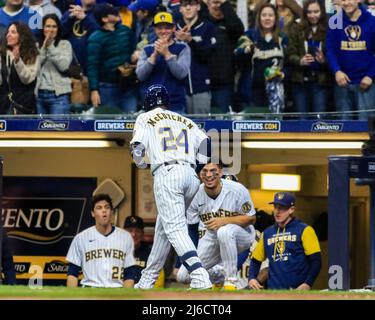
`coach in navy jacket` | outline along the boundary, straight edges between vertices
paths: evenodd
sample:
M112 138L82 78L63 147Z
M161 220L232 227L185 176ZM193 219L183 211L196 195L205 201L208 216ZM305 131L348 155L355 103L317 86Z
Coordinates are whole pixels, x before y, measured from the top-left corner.
M372 109L375 105L375 88L373 81L375 74L375 18L361 6L359 6L357 0L346 0L342 5L342 26L329 27L327 37L327 57L329 66L334 74L336 79L335 96L336 109L339 111L348 111ZM360 113L359 118L364 120L368 119L366 113Z

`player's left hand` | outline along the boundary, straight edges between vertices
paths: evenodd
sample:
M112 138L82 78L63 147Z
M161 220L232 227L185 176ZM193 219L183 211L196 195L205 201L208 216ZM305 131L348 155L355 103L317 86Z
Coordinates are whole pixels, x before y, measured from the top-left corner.
M361 80L360 85L360 89L364 91L365 91L371 86L373 82L371 78L367 76L366 76Z
M301 285L296 288L296 290L310 290L311 288L308 284L304 283L301 284Z
M224 220L225 219L219 218L213 218L206 222L205 225L207 228L207 229L215 231L226 224Z

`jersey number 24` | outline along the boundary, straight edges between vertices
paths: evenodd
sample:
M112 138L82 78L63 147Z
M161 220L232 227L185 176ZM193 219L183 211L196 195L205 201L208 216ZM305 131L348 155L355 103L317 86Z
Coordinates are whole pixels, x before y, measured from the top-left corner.
M161 142L162 149L165 153L165 151L177 150L178 146L184 148L185 154L189 153L189 149L187 132L186 129L182 129L179 135L175 138L172 131L170 127L161 127L159 130L159 134L162 135Z

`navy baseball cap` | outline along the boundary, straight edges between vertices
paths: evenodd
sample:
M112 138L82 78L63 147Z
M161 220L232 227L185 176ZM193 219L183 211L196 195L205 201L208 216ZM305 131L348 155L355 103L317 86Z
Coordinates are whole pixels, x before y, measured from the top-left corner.
M131 3L128 7L130 10L135 12L139 10L148 10L152 12L156 11L156 7L157 8L159 4L158 0L136 0L135 2Z
M111 5L107 3L100 3L94 7L93 12L94 16L99 23L100 24L102 24L101 18L108 17L108 15L116 15L116 17L119 13L119 9L114 7Z
M144 229L144 223L142 218L138 216L128 216L125 220L124 224L124 228L135 228Z
M287 207L295 206L295 197L292 193L286 192L279 192L274 195L274 201L269 203L270 204L276 204L281 205Z

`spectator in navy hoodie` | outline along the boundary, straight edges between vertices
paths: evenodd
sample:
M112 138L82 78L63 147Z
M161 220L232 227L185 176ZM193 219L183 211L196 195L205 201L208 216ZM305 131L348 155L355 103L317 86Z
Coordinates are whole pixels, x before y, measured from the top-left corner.
M64 35L64 38L70 41L75 55L82 68L85 75L87 75L87 58L88 54L87 49L89 36L96 30L101 29L93 14L92 10L96 3L96 0L82 0L80 5L70 5L70 9L63 14L62 23Z
M335 102L337 111L348 111L373 109L375 105L375 88L373 81L375 74L375 18L360 5L358 0L341 0L340 4L342 8L343 24L342 28L333 29L329 28L327 36L327 58L330 67L335 76L336 81L335 94ZM365 112L360 112L358 118L362 120L366 120L367 116ZM345 114L342 117L347 118Z
M160 12L154 16L154 29L158 38L153 44L145 46L138 61L136 71L138 77L141 82L141 88L144 94L149 86L156 83L163 84L167 89L170 95L170 109L175 112L180 113L186 113L186 103L185 80L190 69L191 59L191 52L189 46L183 42L179 42L174 39L175 26L172 15L166 12Z
M182 0L180 3L180 10L182 17L177 24L176 38L187 43L190 47L192 56L190 69L186 83L187 101L187 110L189 114L206 114L210 112L211 99L209 69L209 62L216 42L215 35L215 28L213 24L206 20L200 19L198 15L200 8L199 0Z

